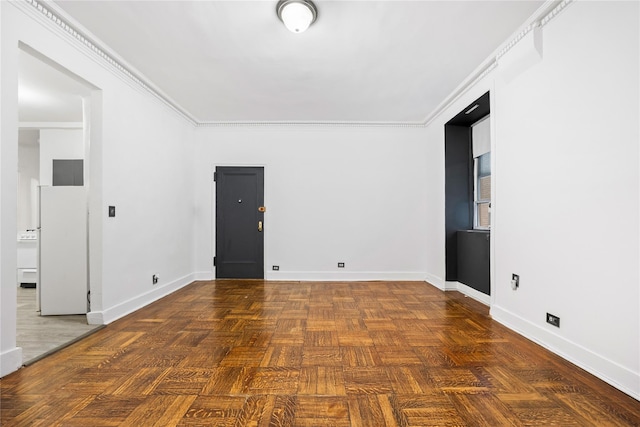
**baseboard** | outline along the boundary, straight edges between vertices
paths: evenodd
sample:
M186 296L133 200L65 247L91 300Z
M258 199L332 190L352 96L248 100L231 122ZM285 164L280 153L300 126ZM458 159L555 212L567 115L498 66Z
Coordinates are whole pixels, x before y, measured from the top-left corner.
M458 286L462 283L455 281L445 281L443 291L456 291L458 290Z
M208 281L215 280L215 276L214 272L210 271L200 271L202 272L197 272L193 274L194 278L194 281Z
M104 318L103 313L102 311L91 311L86 314L87 319L87 323L91 325L102 325L106 324L103 319Z
M493 305L490 312L493 319L518 333L604 381L634 398L640 401L640 374L632 371L608 359L589 350L582 346L564 338L509 311Z
M350 272L346 271L342 272L286 271L270 271L265 273L265 280L284 281L382 281L387 281L391 280L402 281L424 281L425 276L425 272Z
M0 378L18 370L22 365L22 347L16 347L7 351L0 353Z
M424 276L424 280L433 286L443 291L445 290L445 282L441 277L428 273L427 272Z
M491 297L468 286L462 283L458 283L457 290L463 294L485 305L490 306L491 302Z
M121 303L102 311L92 311L87 314L87 320L89 324L97 324L104 325L108 324L168 295L189 284L195 280L195 274L188 275L159 287Z

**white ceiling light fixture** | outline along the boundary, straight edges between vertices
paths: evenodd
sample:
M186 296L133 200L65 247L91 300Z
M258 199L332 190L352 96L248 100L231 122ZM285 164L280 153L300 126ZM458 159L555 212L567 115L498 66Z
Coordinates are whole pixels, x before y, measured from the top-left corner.
M303 33L317 18L317 9L313 2L309 0L280 0L277 4L276 9L278 17L292 33Z

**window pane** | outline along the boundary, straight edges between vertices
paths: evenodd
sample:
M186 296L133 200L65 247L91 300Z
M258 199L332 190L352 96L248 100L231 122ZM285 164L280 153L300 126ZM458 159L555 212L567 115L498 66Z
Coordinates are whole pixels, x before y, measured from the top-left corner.
M491 176L489 175L490 176L481 177L479 180L479 184L478 199L481 200L490 200L491 198Z
M478 222L477 226L479 227L488 228L490 225L490 218L489 207L490 203L489 202L485 203L478 203L477 208L478 206Z
M483 177L487 176L491 174L491 153L489 152L478 157L478 177Z

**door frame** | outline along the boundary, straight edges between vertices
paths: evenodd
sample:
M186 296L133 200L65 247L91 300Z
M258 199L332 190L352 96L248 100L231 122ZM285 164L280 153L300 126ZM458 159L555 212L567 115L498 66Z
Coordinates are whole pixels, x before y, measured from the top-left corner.
M0 353L0 377L19 369L22 364L22 351L17 345L17 285L16 281L17 259L17 247L16 232L17 228L18 130L20 126L16 112L18 108L17 92L19 71L17 62L21 52L35 56L47 64L65 72L86 84L89 93L83 99L83 124L85 148L85 184L88 188L88 283L91 294L91 310L86 315L89 324L105 324L102 311L102 270L103 258L102 243L103 239L102 224L102 171L103 158L102 153L102 90L80 74L76 74L66 67L70 60L58 62L49 57L51 49L42 52L30 47L23 42L23 30L16 34L18 43L8 50L7 56L10 60L3 63L3 73L6 69L8 77L0 83L2 89L16 89L5 92L13 96L3 96L1 113L4 137L0 149L1 168L3 173L1 181L0 195L8 214L0 225L0 233L6 254L0 263L2 283L0 287L0 298L3 302L3 320L0 332L6 342Z
M211 271L211 280L216 280L216 268L213 264L213 260L216 255L216 223L217 219L216 208L216 183L214 180L214 175L217 167L259 168L263 168L264 174L263 178L264 206L268 208L265 214L265 218L269 211L268 206L269 195L268 194L268 176L267 171L268 169L266 164L252 163L240 163L236 162L228 163L224 162L222 163L214 163L211 168L210 174L211 194L211 239L210 243L211 247L210 265ZM264 230L263 253L263 259L265 267L263 276L265 281L267 278L267 268L266 268L268 256L268 221L265 219L266 226Z

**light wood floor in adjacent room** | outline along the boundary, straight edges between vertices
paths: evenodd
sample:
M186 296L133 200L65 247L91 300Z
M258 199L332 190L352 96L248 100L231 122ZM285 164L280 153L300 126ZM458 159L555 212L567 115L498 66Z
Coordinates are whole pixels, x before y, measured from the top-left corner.
M83 336L100 327L99 325L87 325L86 315L41 316L37 310L36 295L37 290L33 288L24 288L18 287L17 294L17 346L22 348L23 358L23 363L30 363L42 356Z
M328 283L240 281L197 282L0 381L2 426L8 426L355 426L544 426L640 426L640 403L491 320L486 307L457 293L444 293L424 283L387 282Z

